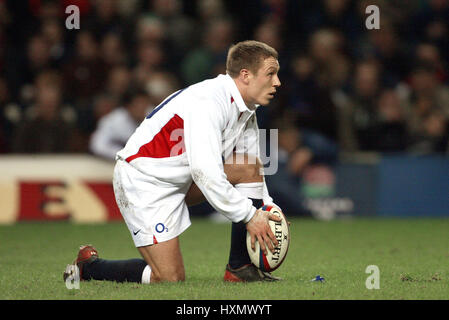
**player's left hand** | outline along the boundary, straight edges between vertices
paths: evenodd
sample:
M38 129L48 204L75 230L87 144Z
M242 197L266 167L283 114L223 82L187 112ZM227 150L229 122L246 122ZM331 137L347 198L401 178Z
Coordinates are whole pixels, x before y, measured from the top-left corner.
M263 254L268 254L267 247L274 254L274 248L278 245L278 241L272 231L269 224L269 220L277 221L281 221L281 218L264 210L258 209L246 226L251 238L251 247L254 252L255 250L255 241L258 240L261 250L265 253Z
M283 213L284 213L283 210L276 204L272 202L268 202L270 203L263 204L270 206L275 207L280 211ZM290 224L290 221L286 220L289 226L290 226L291 222ZM284 215L287 220L287 216L286 218L285 213Z

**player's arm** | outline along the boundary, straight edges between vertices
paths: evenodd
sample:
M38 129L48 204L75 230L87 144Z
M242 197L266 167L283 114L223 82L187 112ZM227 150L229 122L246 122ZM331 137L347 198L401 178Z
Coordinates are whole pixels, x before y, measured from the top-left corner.
M196 104L184 118L184 142L193 180L212 207L234 222L246 222L253 246L256 238L259 242L262 250L267 253L265 243L272 252L278 243L268 224L268 218L276 221L277 217L254 207L251 200L244 196L228 181L223 169L222 154L222 132L225 127L226 116L223 110L213 101L204 101Z
M251 219L256 211L256 208L252 205L252 201L239 193L228 180L224 172L222 158L222 131L224 130L226 118L225 110L215 101L207 100L202 100L191 106L184 117L184 140L186 152L188 159L193 180L212 207L227 217L234 222L244 221L246 223Z
M244 132L241 138L237 141L236 148L236 153L244 153L254 155L262 164L260 157L260 153L259 130L255 113L251 120L249 120ZM266 184L264 174L263 176L263 203L266 205L273 205L279 208L273 201L273 199L270 195ZM263 165L261 165L261 169L263 170Z

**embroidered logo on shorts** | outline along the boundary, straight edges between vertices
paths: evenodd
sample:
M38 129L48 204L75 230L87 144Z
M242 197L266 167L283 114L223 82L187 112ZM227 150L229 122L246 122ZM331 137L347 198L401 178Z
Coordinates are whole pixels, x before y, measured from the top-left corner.
M165 231L166 232L168 232L168 227L167 229L163 223L158 223L157 225L156 223L155 230L156 232L161 233Z

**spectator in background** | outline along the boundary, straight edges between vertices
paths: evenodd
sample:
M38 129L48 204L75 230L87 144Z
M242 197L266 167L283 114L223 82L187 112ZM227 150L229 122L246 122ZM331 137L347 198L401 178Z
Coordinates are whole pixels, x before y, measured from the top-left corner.
M266 19L272 21L276 23L282 23L286 18L287 12L287 8L288 0L277 0L273 1L267 0L269 1L261 1L261 15L262 19Z
M88 108L91 99L94 95L102 90L106 73L106 66L104 62L100 57L98 44L93 34L89 31L81 30L78 34L76 40L75 56L69 61L64 70L64 81L67 86L67 93L70 100L74 102L77 107L81 109Z
M120 101L128 90L130 86L134 85L132 78L132 74L130 70L126 66L122 65L117 65L112 68L108 73L106 83L105 92Z
M376 121L373 125L372 130L373 149L380 152L394 152L405 151L407 144L407 133L405 112L399 96L395 90L391 89L385 89L380 92L376 105L375 116L377 117Z
M197 0L198 17L201 23L206 23L206 22L221 18L226 11L224 5L223 0Z
M119 65L123 65L127 63L128 59L127 55L127 51L124 46L121 38L119 34L111 32L109 32L101 39L100 48L100 53L102 61L106 64L106 68L109 70L114 67Z
M294 123L286 118L282 119L278 119L273 123L274 127L278 128L278 153L270 152L271 160L278 163L278 169L275 175L265 175L267 186L277 199L277 204L287 212L294 212L298 214L308 214L303 204L303 200L300 195L302 175L304 171L312 161L313 155L310 149L301 142L301 133ZM273 157L277 155L277 160Z
M353 1L347 0L321 0L316 7L313 7L308 14L308 18L303 22L307 31L311 33L321 28L327 28L340 31L345 34L349 41L356 39L360 34L364 25L357 18L356 11L354 10Z
M135 16L139 9L139 7L141 0L116 0L117 2L117 10L122 18L128 21L134 19Z
M8 42L8 32L11 25L12 19L11 15L6 5L6 1L0 1L0 74L4 74L6 70L5 61Z
M12 102L10 93L6 79L0 76L0 153L5 153L11 151L11 147L12 133L17 124L20 120L21 115L20 110L18 106Z
M99 120L97 128L91 137L89 147L90 151L95 155L113 161L117 152L123 148L129 138L134 132L138 126L152 108L149 97L145 91L141 90L133 90L126 93L123 102L123 107L120 107L107 114Z
M155 42L143 41L138 44L137 52L138 62L137 66L133 69L133 81L139 84L143 84L146 83L153 73L162 69L164 69L164 62L165 58L163 49L159 42Z
M288 85L288 93L289 97L288 102L295 114L297 120L297 124L300 128L313 130L325 136L331 140L336 141L336 108L332 101L331 96L332 90L324 83L320 82L317 75L316 66L315 62L309 57L304 55L298 55L292 61L291 67L292 73L292 77Z
M42 35L39 34L32 37L27 44L26 59L24 63L17 67L21 77L20 85L20 91L21 99L26 103L28 103L30 98L30 92L32 84L37 74L44 70L52 67L51 61L50 48L46 40Z
M156 106L160 104L163 100L171 94L179 89L179 84L177 78L173 74L166 72L155 72L147 81L144 86L144 87L148 94L150 99L150 103L152 106Z
M418 44L415 50L415 60L416 60L415 64L427 64L433 68L436 72L436 76L439 82L443 83L449 80L448 69L447 63L442 59L440 52L437 46L431 43L425 42L421 42L423 43Z
M67 121L63 119L61 111L61 92L57 86L43 86L38 88L36 99L36 103L33 109L33 116L22 122L15 132L15 141L13 151L19 153L56 153L67 152L71 150L71 137L72 127Z
M85 24L87 29L92 30L95 38L99 39L103 38L106 34L111 32L116 33L123 33L125 26L125 22L120 15L118 9L117 5L118 1L114 0L96 0L91 2L93 5L93 10L91 10L89 15L86 19Z
M350 67L348 59L344 52L344 38L342 34L332 29L319 29L310 36L309 43L309 51L308 53L313 61L314 67L315 77L321 87L331 90L338 88L344 85L349 75Z
M424 4L422 9L418 11L411 21L413 21L411 28L415 36L425 41L430 42L437 46L446 61L449 61L449 2L446 0L430 0Z
M291 110L297 126L300 129L303 141L307 143L314 153L315 160L333 163L337 156L337 132L336 107L332 99L332 92L344 84L349 73L349 67L347 59L342 52L342 43L339 34L327 29L321 29L310 35L310 51L293 56L289 69L291 73L286 84L285 91L287 95L286 102Z
M42 88L47 87L54 87L61 91L62 96L65 89L62 76L60 72L56 69L46 69L37 74L32 85L32 90L30 96L32 99L36 99L38 91Z
M148 71L152 71L156 69L161 69L169 71L173 70L177 70L181 58L185 53L174 45L168 35L167 31L168 27L165 21L161 17L157 16L150 12L142 11L145 13L138 18L134 33L135 47L135 55L137 59L137 70L141 70L139 72L144 73L146 68L151 69ZM140 79L144 78L144 75L137 74L138 78ZM153 58L151 58L150 51L153 48ZM158 57L158 61L153 60ZM158 56L154 55L159 52Z
M41 20L52 19L58 18L63 11L64 7L62 1L42 0L29 0L28 5L32 13Z
M147 13L144 13L138 20L135 29L135 35L134 33L136 43L153 42L159 43L164 41L165 37L165 25L160 17L155 16Z
M47 19L42 22L41 33L43 37L47 43L49 47L50 57L52 64L58 68L62 66L68 54L68 50L66 44L65 45L64 33L62 29L64 24L62 20L56 19Z
M445 153L447 151L448 131L448 121L443 114L437 111L427 112L420 113L421 109L433 109L429 105L429 101L424 99L419 101L416 106L417 109L413 115L414 118L409 127L410 133L410 143L407 151L417 154Z
M283 35L284 29L282 24L278 22L274 19L266 19L256 26L254 33L253 38L258 41L266 43L277 50L279 54L279 61L284 65L288 65L290 62L291 49L289 45L287 48L284 44L284 39ZM281 68L279 71L281 77L286 77L288 73L288 68Z
M119 107L119 100L115 96L105 93L100 93L94 98L93 103L93 107L95 123L95 127L94 129L97 127L98 121L109 113L113 111L117 108Z
M116 101L121 101L123 98L129 87L133 85L131 81L131 73L124 65L117 65L108 72L104 90L94 96L88 101L89 105L78 109L77 111L79 119L79 122L77 126L80 148L85 150L87 153L90 136L95 129L97 125L99 118L105 114L104 106L109 106L106 110L109 110L111 104L116 107ZM103 104L104 100L97 101L99 96L109 96L106 104ZM102 111L97 110L96 108L100 108ZM100 107L96 106L100 103Z
M266 20L257 26L255 31L254 38L255 40L263 42L271 46L277 50L282 52L283 46L282 38L281 33L281 29L279 24L269 20Z
M378 95L381 90L380 75L380 69L376 60L358 62L355 67L355 72L351 92L343 98L339 100L339 143L343 150L348 151L373 151L376 138L373 134L372 130L377 120L376 113L376 103Z
M276 49L279 55L279 59L281 66L279 73L279 78L287 78L288 68L283 68L283 65L288 63L288 58L284 55L281 31L279 24L267 19L256 27L253 38L258 41L265 43ZM283 95L280 93L280 97L270 102L271 103L263 108L257 108L257 117L259 128L269 128L271 120L284 109Z
M421 98L428 99L437 111L441 112L445 117L449 117L449 87L439 81L438 76L434 67L425 63L415 66L411 75L410 85L412 90L410 97L412 103Z
M286 79L276 101L266 108L257 111L260 128L269 128L278 111L294 115L304 142L309 142L308 137L314 137L316 145L335 151L335 146L320 143L340 141L344 150L379 151L407 150L423 153L439 150L449 142L444 133L448 117L449 5L448 0L377 0L375 4L368 0L283 0L279 1L201 0L196 1L176 0L94 0L59 0L0 1L0 76L6 83L9 102L1 102L7 125L11 130L34 109L25 110L36 98L38 83L49 81L48 70L53 69L63 74L61 95L76 107L78 121L71 135L81 137L76 150L88 151L88 140L98 120L99 114L94 108L107 110L123 97L129 86L146 88L153 106L158 104L169 87L179 88L224 71L225 51L233 41L252 38L268 43L279 51L282 78ZM81 11L81 31L69 30L64 27L64 7L75 3ZM381 30L365 29L366 7L371 4L378 5L381 12ZM429 65L435 71L435 78L420 71L410 71L423 64ZM407 147L403 145L404 125L407 129ZM365 61L374 61L375 67L366 67ZM317 159L319 152L315 148L313 159ZM111 95L110 99L104 99L104 94Z
M410 138L408 150L415 153L445 152L447 147L448 135L449 103L449 88L443 85L439 82L434 68L429 65L425 64L416 66L411 75L411 86L412 90L409 101L408 116L408 130Z
M381 72L378 62L374 61L361 61L356 66L353 88L353 93L339 100L339 123L340 145L345 151L366 151L393 152L406 151L408 140L407 125L408 119L406 111L406 106L402 100L398 90L393 88L383 87L381 79Z
M359 47L359 58L364 59L377 59L385 72L383 76L389 85L395 85L408 75L411 62L409 51L405 43L402 42L395 27L388 17L387 15L380 20L380 28L371 30L367 34L357 47Z
M95 95L103 90L107 73L106 65L100 55L99 44L92 32L87 29L82 29L77 33L74 54L65 66L63 70L64 82L66 86L66 95L68 100L74 105L77 116L76 132L72 135L76 138L76 150L80 150L87 151L88 140L94 121L92 107L92 100Z
M168 48L169 50L168 54L173 55L177 59L182 58L183 54L182 53L190 50L196 43L195 24L193 20L186 15L182 13L183 5L183 1L179 0L151 0L152 5L151 10L154 15L160 18L165 27L164 28L165 37L168 42Z
M217 75L225 73L225 66L227 51L233 40L233 25L230 20L224 19L218 19L211 22L205 30L204 37L202 45L188 54L182 62L181 69L183 80L189 85Z

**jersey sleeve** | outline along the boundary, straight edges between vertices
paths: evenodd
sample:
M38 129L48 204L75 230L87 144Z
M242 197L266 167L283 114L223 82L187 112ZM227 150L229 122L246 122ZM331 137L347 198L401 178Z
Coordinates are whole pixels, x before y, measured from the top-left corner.
M218 102L211 100L203 100L201 101L195 101L195 105L189 105L186 109L184 120L184 137L185 149L189 163L192 177L194 181L213 208L234 222L238 222L242 221L247 222L251 219L257 209L252 205L252 201L238 192L227 179L223 166L222 155L222 131L224 130L226 121L226 111Z
M251 119L248 122L244 132L242 136L237 142L235 151L238 153L244 153L254 155L258 158L261 163L262 163L260 156L259 128L257 122L256 114L255 113ZM268 190L265 180L265 177L263 177L263 200L264 204L272 204L273 200L270 196Z

